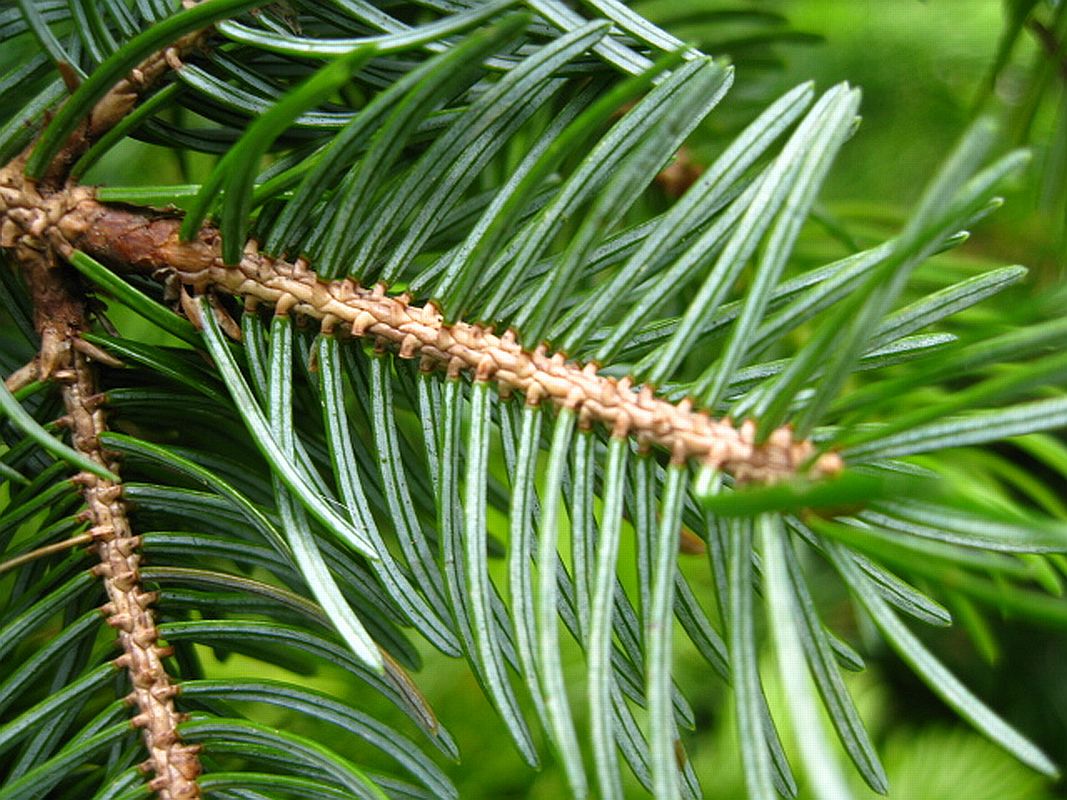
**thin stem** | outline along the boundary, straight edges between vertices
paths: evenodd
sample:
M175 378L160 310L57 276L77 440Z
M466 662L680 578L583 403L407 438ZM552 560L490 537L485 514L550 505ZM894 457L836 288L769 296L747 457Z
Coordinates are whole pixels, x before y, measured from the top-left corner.
M41 547L0 563L0 574L4 573L23 565L77 546L90 544L94 537L90 534L82 534L62 541Z
M185 717L176 710L173 699L178 692L163 662L170 650L162 645L152 609L155 595L144 590L139 571L139 537L133 533L116 473L118 466L101 445L101 436L108 430L93 364L74 343L89 326L85 304L69 272L54 267L54 252L48 247L32 247L23 238L14 249L14 260L22 270L33 302L35 326L42 340L37 360L40 380L50 380L59 385L74 451L87 466L74 479L81 486L90 528L83 538L95 542L99 562L92 571L102 579L109 601L102 607L109 625L117 631L123 654L114 662L128 672L133 691L130 695L137 712L130 723L142 729L153 779L147 784L163 800L195 800L201 796L196 780L200 772L198 747L182 743L177 727ZM12 560L24 562L43 555L42 550L59 550L76 543L70 539Z

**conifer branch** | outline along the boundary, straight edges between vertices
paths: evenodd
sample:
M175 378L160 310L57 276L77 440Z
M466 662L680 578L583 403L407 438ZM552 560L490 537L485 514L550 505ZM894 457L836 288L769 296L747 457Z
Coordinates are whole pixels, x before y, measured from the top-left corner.
M199 293L217 291L240 298L249 308L264 302L281 314L293 312L319 320L326 332L340 331L398 352L402 358L420 358L424 370L445 370L453 378L464 372L479 381L494 381L504 395L519 390L532 405L547 400L558 407L572 408L586 425L602 424L618 436L633 435L644 445L662 446L678 464L691 459L727 472L742 482L772 482L796 474L816 453L811 441L795 441L788 426L776 430L765 443L755 444L756 425L750 420L736 427L730 420L715 420L686 400L676 404L656 398L648 385L634 391L629 380L599 375L596 364L578 364L541 346L533 350L524 349L513 330L498 335L488 328L460 321L448 324L434 305L413 305L407 295L389 296L381 286L367 289L348 279L323 281L302 261L291 263L260 253L254 242L250 242L239 265L224 265L218 230L207 225L192 242L180 240L180 218L111 207L84 196L49 230L60 253L79 249L121 271L142 272L164 280L174 277ZM822 454L809 469L814 478L838 473L843 466L837 454Z
M632 388L629 380L601 376L595 364L578 364L544 348L524 349L513 330L500 335L479 325L445 321L435 305L412 305L408 296L388 296L382 286L367 289L350 280L323 281L302 261L291 263L262 254L250 241L238 266L223 263L219 230L206 225L192 242L180 240L180 218L150 210L113 207L98 202L91 189L68 180L70 167L90 145L130 112L144 92L171 68L181 68L180 55L200 45L208 31L189 35L146 61L102 99L57 155L40 181L27 178L23 171L31 148L0 170L0 246L22 270L34 304L35 321L42 340L40 355L19 379L53 380L60 385L75 450L112 471L117 467L99 443L107 421L99 404L93 352L80 337L89 327L85 288L61 260L79 249L123 272L137 272L167 281L175 279L199 293L226 293L243 301L248 308L267 303L279 314L297 313L320 321L323 331L365 338L406 358L419 358L424 368L496 383L502 394L520 391L531 405L544 401L576 411L584 425L602 424L618 436L634 435L641 445L663 447L677 464L691 459L729 473L742 482L775 482L804 470L814 477L836 474L843 466L837 454L816 455L812 442L795 440L788 426L775 431L764 443L755 443L756 424L714 419L687 400L674 404L655 397L651 387ZM182 743L177 728L183 718L172 702L177 690L162 661L169 651L161 646L151 607L154 595L143 590L138 570L140 538L133 534L118 484L84 472L80 475L92 539L100 560L95 570L103 579L110 600L104 608L123 645L119 664L128 670L133 686L134 724L143 729L153 790L164 800L191 800L200 797L198 748Z
M199 48L212 33L213 28L206 28L181 37L163 50L147 58L108 91L77 128L51 163L42 180L55 184L65 181L70 170L77 160L96 141L115 126L132 111L145 94L159 82L169 71L182 68L182 56ZM77 88L73 85L75 78L67 78L71 89ZM197 3L189 3L185 7L190 7Z
M168 69L180 67L180 55L201 43L207 31L188 35L145 61L106 95L61 150L39 183L28 178L22 173L33 145L0 170L0 249L7 251L23 274L33 305L34 325L42 340L37 358L8 378L14 383L48 379L59 384L74 450L115 474L118 467L103 448L99 437L108 430L92 358L96 349L80 338L90 327L84 288L57 256L55 225L93 193L89 189L68 183L70 167L89 146L130 112L146 89L158 81ZM201 796L197 780L201 770L197 746L183 743L177 728L184 718L172 700L179 691L162 662L171 649L161 645L152 607L157 595L143 588L139 571L141 541L131 527L120 484L83 471L76 478L87 507L83 515L90 524L88 534L99 560L93 571L102 579L109 601L102 607L109 625L117 630L122 653L115 663L127 671L133 688L128 700L137 709L131 724L141 729L149 757L143 768L153 776L148 785L163 800L195 800Z
M47 543L0 563L1 573L75 547L87 547L108 597L102 609L123 650L114 663L128 673L132 724L141 730L148 756L140 788L166 800L195 800L235 778L202 779L199 746L191 743L245 730L236 743L298 749L301 736L232 718L188 722L174 698L183 687L195 699L222 695L278 706L347 728L374 745L391 730L348 702L284 685L170 677L160 628L180 647L182 639L245 652L218 639L241 630L230 623L257 625L251 655L293 633L314 644L307 652L344 665L403 708L447 754L456 748L399 662L419 661L402 630L409 625L445 652L465 651L487 695L531 765L538 761L507 673L507 662L521 675L557 752L573 752L576 737L560 675L558 616L588 652L592 750L605 797L617 794L617 744L640 780L657 793L700 793L696 778L677 746L677 722L686 721L685 698L671 698L671 641L675 616L697 649L725 677L732 676L748 787L755 797L796 790L773 724L769 723L757 665L757 630L732 625L723 641L686 582L677 580L676 553L703 550L706 535L721 609L751 624L757 596L752 592L754 533L770 619L787 631L775 643L781 652L811 642L788 712L800 727L816 711L816 688L849 756L875 791L885 792L885 772L836 670L863 663L832 637L808 598L793 539L812 541L812 535L893 647L961 716L1031 766L1054 775L1055 767L949 675L907 630L891 606L920 619L949 622L947 611L879 565L852 563L849 534L871 538L872 522L832 511L834 529L785 525L776 513L754 516L772 503L756 498L724 540L706 517L694 523L695 534L682 527L682 510L707 496L707 481L689 490L686 464L729 475L737 485L835 477L845 466L787 425L772 431L753 420L716 419L689 399L675 403L657 396L655 387L605 375L598 363L581 363L539 341L548 316L587 295L574 289L583 260L611 269L619 257L621 280L606 298L654 286L651 297L673 297L707 268L707 289L691 302L660 363L676 364L684 347L709 334L698 317L716 310L715 330L733 324L721 363L710 365L714 388L703 394L719 398L741 366L845 296L777 383L747 392L747 409L770 403L769 423L819 371L831 376L816 387L801 428L809 430L864 353L873 367L896 363L886 342L901 342L901 352L927 351L950 337L907 336L975 302L980 294L1008 284L1002 276L979 286L969 280L894 313L897 297L915 262L949 240L955 221L976 218L1005 167L991 168L967 182L991 144L992 133L979 125L925 194L920 211L891 247L802 275L800 282L781 282L803 221L853 120L858 95L841 86L812 105L806 86L771 106L711 167L705 179L682 148L671 166L660 168L691 130L676 121L704 118L719 95L706 99L714 69L694 50L695 58L650 92L641 128L628 116L595 146L544 205L514 265L525 277L504 281L518 295L565 222L600 192L552 274L546 277L531 322L502 332L460 318L469 285L504 236L523 223L532 189L581 152L623 97L642 93L676 60L647 60L682 43L612 4L595 5L594 22L551 0L504 19L498 32L476 32L452 48L475 21L464 12L453 27L409 30L408 13L380 25L394 9L356 9L324 45L297 50L267 12L261 32L237 19L258 0L218 0L171 22L139 7L141 21L157 21L100 59L90 26L73 29L95 58L80 90L84 50L51 46L28 11L25 20L74 94L35 142L8 165L0 163L0 260L23 274L41 344L35 359L6 378L8 391L40 388L38 382L53 382L66 411L53 425L68 430L72 447L61 445L6 394L5 409L22 421L31 443L83 470L74 478L85 504L80 516L64 518L37 537ZM108 435L99 365L123 366L113 355L95 346L88 332L108 321L95 313L94 280L135 309L197 346L186 325L89 262L85 254L123 275L150 276L199 324L218 319L220 328L238 340L243 332L226 309L267 307L274 313L269 360L258 346L246 350L257 383L270 385L268 408L262 408L210 323L206 343L269 470L229 484L228 454L213 442L194 442L194 459L157 448L152 442ZM449 388L442 398L420 393L426 456L439 466L429 484L409 479L414 464L387 395L393 382L376 359L366 408L376 459L352 460L343 396L346 376L335 349L319 349L325 387L323 428L310 434L329 452L331 473L318 460L293 466L292 416L314 411L318 401L292 389L293 340L285 315L312 320L325 336L360 340L404 359L418 359L424 372L447 376ZM330 224L342 229L370 198L392 198L362 228L373 230L385 219L384 235L365 238L362 229L349 231L372 262L407 220L417 219L375 287L357 263L349 273L358 277L327 280L328 267L265 254L243 231L263 154L292 140L293 160L332 136L340 146L316 151L325 158L290 171L287 161L271 182L300 178L293 197L296 221L323 197L348 197ZM79 174L129 132L177 145L215 151L218 144L230 147L200 191L183 231L180 213L105 203L91 187L79 185ZM133 531L115 461L120 457L104 445L180 466L237 503L255 529L288 546L277 560L222 519L205 495L199 505L180 485L156 487L160 514L204 520L204 535L163 532L155 545L178 564L160 572L140 569L142 539ZM428 303L394 291L399 278L439 223L456 237L492 193L470 198L470 183L527 120L515 111L557 107L549 92L567 84L577 91L525 155L466 240L475 246ZM488 391L494 386L503 399L518 391L529 412L517 429L507 414L498 421L509 462L508 596L504 603L486 565L488 514L505 506L492 495L497 447ZM1052 550L1045 532L1031 538L993 526L968 538L965 527L988 521L950 508L923 509L921 539L939 539L938 559L956 563L949 551L958 543L971 549ZM212 66L225 66L225 90L203 72L157 96L141 113L127 117L156 84L207 41L214 28L190 29L213 22L241 46ZM223 589L233 584L259 593L248 605L237 596L219 599L220 619L209 619L215 604L176 594L166 618L193 603L204 615L173 627L159 624L153 608L159 596L144 587L166 579ZM206 387L210 403L188 404L181 393L144 391L135 383L124 394L135 415L167 406L178 421L197 426L227 398ZM225 135L213 141L166 125L137 127L193 94L209 101ZM268 76L281 79L264 92L252 70L263 53L317 57L352 45L350 33L381 29L382 35L360 36L351 56L312 72L303 63ZM295 762L325 767L322 787L406 787L390 775L364 775L314 741L316 759ZM612 220L630 219L631 198L644 191L653 174L666 195L686 201L616 238ZM619 595L616 575L621 519L628 515L639 541L637 611L630 608L628 590ZM41 761L19 779L18 798L49 790L36 786L39 776L61 782L64 752L29 747L13 773ZM402 736L383 749L437 796L456 796L451 786ZM935 405L922 419L970 409L1051 374L1043 361L1015 383L981 385L958 404ZM822 738L800 755L817 793L842 793ZM99 664L91 685L76 678L25 718L46 721L75 692L96 691L113 680L112 670ZM368 564L349 564L303 521L306 506L327 530L382 558ZM544 402L564 412L553 432L544 502L538 508L536 474L544 446L541 415L530 411ZM934 435L906 415L891 429L922 436L921 447L973 442L953 418ZM1009 409L980 419L989 437L1037 430L1029 408ZM306 604L308 627L291 624L293 606L283 601L276 621L243 620L244 613L274 616L263 603L312 588L319 607ZM246 566L271 572L282 587L200 569L201 554L223 554L243 571ZM546 567L558 558L558 519L563 502L572 527L573 578ZM432 55L395 79L405 61L384 58L360 78L359 58L430 48ZM583 52L592 49L629 75L616 85L594 73L590 78ZM613 437L601 472L597 439L573 438L573 413L582 427L602 426ZM673 466L660 483L654 461L626 459L632 444L669 454ZM735 311L722 302L752 260L754 282ZM7 145L25 140L15 122L34 119L55 88L20 112L8 129ZM393 521L406 565L378 538L377 516ZM884 534L904 537L917 525L904 507L899 520L886 510ZM370 87L368 103L347 103L340 111L332 101L349 84ZM96 765L104 794L139 778ZM580 761L564 759L572 795L588 792ZM132 360L167 369L166 350L128 350ZM273 488L279 524L258 508L264 476ZM221 225L197 227L224 186L225 201ZM631 701L648 709L647 751L629 713ZM264 247L284 253L295 228L281 223ZM22 671L28 676L74 637L48 645ZM231 144L234 120L260 111L260 122ZM459 377L474 382L468 432ZM365 650L379 647L385 676L373 677ZM436 554L421 524L437 515ZM86 522L88 530L54 543L56 532ZM0 750L29 728L4 726ZM92 615L70 627L69 638L94 629ZM379 182L417 156L399 184ZM886 457L885 435L859 456ZM323 509L326 502L350 511L352 525ZM807 113L777 156L775 140ZM343 664L332 648L347 643L357 658ZM329 32L332 17L317 18L309 34ZM34 485L57 480L31 463ZM841 355L821 364L846 327ZM110 726L106 736L129 739L126 723ZM1061 55L1043 30L1034 30L1052 56ZM481 77L482 68L507 70L501 81ZM172 372L193 387L198 380L182 368ZM25 483L32 479L6 466L8 478ZM313 772L292 785L321 785ZM342 168L360 167L334 189ZM780 658L779 672L796 667L796 659ZM369 467L372 490L364 492L361 473ZM263 332L256 317L246 314L256 338ZM122 744L126 764L139 745ZM542 48L545 30L563 33ZM536 552L537 583L532 580L531 542ZM485 6L487 19L507 4ZM1040 609L1038 597L1017 604ZM532 35L513 41L524 24ZM310 117L325 102L327 116Z
M102 580L109 599L103 608L109 625L116 629L123 653L115 663L128 672L133 689L129 699L137 711L131 722L142 730L149 757L146 766L154 776L149 785L164 800L195 800L200 794L196 781L200 771L197 747L183 744L176 728L183 718L172 701L178 691L162 661L170 649L162 646L151 608L156 596L143 588L138 570L140 538L133 533L119 484L83 471L77 477L87 507L83 515L90 524L89 535L100 561L93 570ZM114 473L118 467L100 445L100 436L107 430L93 363L76 345L79 335L89 328L84 301L68 271L53 261L53 252L47 247L38 249L33 241L22 238L15 249L15 260L23 271L34 305L35 325L42 339L37 365L39 377L59 384L74 450Z

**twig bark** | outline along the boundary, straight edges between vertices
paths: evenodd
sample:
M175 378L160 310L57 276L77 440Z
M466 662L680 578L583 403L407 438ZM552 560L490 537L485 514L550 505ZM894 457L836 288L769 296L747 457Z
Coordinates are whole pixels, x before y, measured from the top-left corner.
M55 184L62 183L76 160L96 141L132 111L148 89L154 86L170 70L180 68L183 55L198 48L212 31L206 29L194 32L178 39L170 46L144 60L126 77L121 80L96 104L90 113L73 134L51 164L43 180Z
M80 249L120 270L175 277L198 292L220 291L242 299L247 304L270 303L279 314L294 312L319 320L325 330L369 338L407 358L420 358L425 369L443 369L453 376L466 372L478 381L494 381L503 392L520 391L530 403L548 402L577 411L585 424L600 423L617 435L635 435L642 443L663 447L679 462L693 459L729 473L743 482L773 482L796 474L816 453L810 441L795 440L789 427L778 428L763 444L755 444L755 424L749 420L737 427L728 420L716 420L687 401L674 404L656 397L647 385L635 391L628 380L599 375L595 364L578 364L542 347L525 351L511 331L498 335L486 328L460 321L448 325L434 305L412 305L408 296L388 296L382 287L364 288L350 280L323 281L302 262L291 263L264 255L250 242L239 265L227 266L222 262L219 232L208 225L191 241L180 240L178 217L110 207L85 198L50 230L59 252ZM841 459L833 453L821 455L808 469L813 478L840 472Z
M17 385L34 380L51 380L59 384L74 449L116 474L117 468L100 445L100 435L106 431L106 417L101 407L93 356L106 361L106 357L79 337L90 328L84 289L70 268L57 257L57 225L93 194L87 189L68 183L69 169L83 152L134 108L143 93L170 69L180 67L180 55L200 45L209 30L186 35L164 51L146 59L101 100L55 158L40 181L29 180L22 172L32 146L0 170L0 249L7 251L23 274L32 299L35 325L42 341L37 359L10 377L7 383ZM100 560L94 570L101 578L109 600L103 609L111 626L117 631L123 654L115 662L127 671L133 688L128 700L138 711L130 722L141 729L149 756L143 768L153 776L148 785L163 800L196 800L201 794L196 780L201 771L197 747L182 743L177 727L183 718L172 701L178 691L163 662L170 649L161 646L152 608L156 595L143 589L138 569L140 540L131 529L120 485L83 471L77 476L87 508L84 513L91 526L88 534Z
M131 722L142 730L149 757L146 766L154 775L149 785L164 800L193 800L201 796L196 781L200 769L196 747L181 743L177 728L183 717L172 702L177 691L162 660L170 651L161 645L152 610L155 595L144 590L138 573L140 538L133 534L119 484L85 472L77 476L87 508L84 514L91 526L88 533L100 559L93 571L101 577L109 602L103 607L108 623L117 631L123 654L115 662L127 671L133 688L129 700L138 710ZM92 362L74 344L89 325L83 300L68 271L54 264L51 248L34 248L34 242L23 240L16 249L16 259L23 271L34 303L35 323L42 342L37 368L40 378L56 382L60 387L74 449L115 473L118 467L101 447L100 436L106 429L106 418L99 402L99 391Z
M503 392L520 391L531 404L544 400L578 411L584 424L602 423L617 435L635 435L640 442L666 448L676 462L694 459L730 473L740 481L773 482L805 470L814 477L836 474L843 466L837 454L825 453L812 461L815 450L810 441L795 440L789 427L778 428L762 445L755 442L755 424L749 420L736 427L730 420L714 420L687 400L674 404L655 397L649 386L634 390L627 379L620 381L599 374L595 364L578 364L542 348L525 351L511 331L498 336L489 329L461 322L447 325L434 305L415 306L407 296L388 296L380 286L369 290L349 280L322 281L302 262L290 263L261 254L251 241L239 266L223 264L218 230L206 225L192 242L179 239L180 219L144 210L110 207L97 202L90 189L78 185L36 184L23 180L19 163L0 170L0 247L13 247L20 236L65 256L78 248L122 271L137 271L165 278L175 277L200 292L219 291L241 298L246 304L269 303L281 314L293 311L318 319L326 331L339 330L397 350L402 357L421 359L424 368L470 373L476 380L495 381ZM145 62L107 95L56 161L69 165L93 138L109 128L133 107L140 92L170 67L180 67L179 53L200 45L204 32L189 36Z

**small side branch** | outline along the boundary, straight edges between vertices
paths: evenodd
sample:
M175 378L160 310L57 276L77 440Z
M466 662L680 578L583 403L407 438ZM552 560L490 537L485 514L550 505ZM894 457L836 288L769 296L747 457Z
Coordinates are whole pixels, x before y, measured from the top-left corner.
M0 249L6 250L23 273L33 301L35 325L41 337L41 349L35 360L9 378L8 386L15 389L34 380L52 380L60 385L75 450L114 473L117 469L99 443L106 428L106 418L96 399L99 395L93 359L106 358L80 337L89 328L83 290L70 269L58 262L57 251L65 249L59 223L91 199L92 192L67 181L71 165L97 140L129 113L145 93L170 70L181 68L181 56L199 47L212 32L211 28L185 35L164 50L149 57L107 93L68 140L40 181L28 180L23 173L32 145L8 164L0 166ZM142 730L149 757L144 768L154 776L149 784L162 800L195 800L200 797L198 748L182 743L177 728L183 718L172 701L177 691L162 660L170 652L161 645L152 610L155 595L143 589L138 569L140 540L132 531L119 484L82 472L78 477L87 507L85 514L91 525L88 535L100 558L95 570L105 585L109 601L104 608L109 624L117 630L123 653L117 662L128 671L133 688L129 701L138 711L131 722ZM182 0L186 8L199 0Z
M159 644L160 637L152 609L156 596L143 588L138 570L140 538L133 534L121 494L121 486L87 473L79 475L99 558L95 572L102 577L110 600L104 608L110 625L117 630L123 653L117 663L127 669L133 688L129 700L138 711L131 722L141 729L149 756L146 766L154 776L148 785L164 800L192 800L201 796L196 780L200 772L198 748L181 742L177 727L184 717L176 710L173 700L179 689L173 684L162 660L171 651ZM97 393L91 365L79 351L71 354L72 378L62 390L76 448L114 472L118 465L109 462L100 446L99 437L106 429L104 413L93 401Z
M742 482L775 482L805 469L813 477L836 474L843 466L837 454L824 454L810 463L816 450L810 441L795 439L789 426L775 430L764 444L755 443L755 423L714 419L687 400L675 404L656 397L648 385L635 390L627 378L620 381L599 374L596 364L578 364L542 347L526 351L511 330L499 336L490 329L460 321L448 325L434 305L413 306L407 296L388 296L382 287L367 289L350 280L323 281L302 262L290 263L260 254L252 241L239 266L224 265L218 229L207 226L194 241L181 241L177 217L99 204L89 188L64 182L67 168L94 138L110 128L135 105L141 94L170 68L179 68L181 54L199 46L210 30L192 34L145 61L100 102L51 167L49 178L38 185L22 176L23 155L0 170L0 248L18 251L27 248L67 257L78 248L119 269L175 278L201 292L218 291L236 296L250 306L267 302L283 315L292 311L320 320L324 331L338 330L396 350L404 358L420 358L424 369L443 369L452 377L464 372L479 380L495 382L503 394L519 390L533 405L544 400L577 411L583 424L600 423L619 435L634 435L643 446L654 445L668 450L675 462L694 460L729 473ZM63 339L69 344L79 337L75 330Z
M73 164L91 145L128 115L151 88L155 86L169 71L179 69L182 65L182 57L200 47L213 31L212 27L181 37L161 52L153 54L142 62L112 88L95 106L53 161L44 179L49 184L60 185L65 181Z
M100 561L93 570L103 581L109 600L103 608L108 622L117 631L122 653L116 663L127 670L133 688L128 700L138 710L131 722L142 730L149 757L145 766L154 776L148 785L164 800L196 800L200 795L197 778L201 770L196 747L182 743L177 728L183 718L172 701L177 692L162 660L171 651L161 645L152 607L156 595L143 589L139 573L139 538L132 531L120 485L83 471L77 477L87 507L83 515L91 525L87 535L94 545ZM34 303L35 323L43 341L35 370L41 380L53 380L60 386L74 449L114 473L118 467L101 447L100 437L106 430L106 417L101 407L93 362L76 346L77 337L88 327L84 304L68 283L69 272L53 263L50 249L35 250L24 241L15 258L22 268Z

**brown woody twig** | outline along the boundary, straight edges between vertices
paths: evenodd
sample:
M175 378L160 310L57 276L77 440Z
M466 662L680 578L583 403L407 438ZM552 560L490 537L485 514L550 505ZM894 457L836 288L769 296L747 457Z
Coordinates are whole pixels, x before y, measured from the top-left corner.
M247 304L269 303L280 315L294 312L319 320L324 331L369 338L407 358L420 358L425 369L445 369L453 377L465 372L476 380L495 382L502 392L520 391L533 404L546 400L559 407L575 410L585 424L601 423L616 435L635 435L641 443L663 447L679 462L692 459L725 471L744 482L773 482L796 474L816 452L811 442L795 440L789 427L778 428L764 444L755 444L755 424L750 420L736 427L728 420L715 420L685 399L677 405L656 397L647 385L635 391L628 380L601 376L595 365L570 362L561 353L551 354L543 347L525 351L511 330L499 336L489 329L461 321L446 323L434 305L412 305L408 296L387 296L383 287L365 288L350 280L323 281L301 261L291 263L262 254L250 242L240 263L231 267L223 264L218 230L206 226L193 241L181 241L179 218L110 207L85 198L52 228L60 252L80 249L120 270L174 276L198 292L220 291L242 299ZM834 474L841 469L840 457L832 453L819 456L809 470L814 477Z
M87 508L83 515L90 524L88 533L100 559L93 571L101 577L109 600L103 608L109 625L116 629L123 653L115 663L127 671L133 688L128 700L138 710L131 723L142 729L149 756L146 766L154 775L149 785L164 800L194 800L200 796L196 780L200 770L196 747L182 743L176 728L183 718L172 701L177 691L162 661L170 650L162 646L152 611L155 595L143 589L138 571L140 538L133 533L118 484L84 471L77 476ZM36 370L39 377L59 384L74 449L114 473L118 467L101 447L100 437L107 429L92 362L75 344L79 335L90 327L83 302L68 272L52 263L54 253L48 246L37 250L30 241L21 240L14 250L34 303L35 323L42 342Z
M106 95L74 133L38 183L22 174L30 149L0 169L0 249L7 251L21 270L32 299L35 325L41 337L41 348L35 360L8 378L7 384L17 387L33 380L51 380L59 384L74 449L114 473L117 467L100 446L100 435L106 431L106 418L100 406L94 359L109 363L108 357L80 337L90 328L84 290L66 265L57 258L55 226L91 195L88 189L66 184L70 167L91 144L131 111L146 89L160 79L167 69L179 67L181 53L198 46L208 32L200 32L184 37L163 52L148 58ZM101 577L109 600L103 609L111 626L116 629L123 653L115 662L127 671L133 688L128 700L138 710L131 722L142 730L149 756L144 768L153 775L149 785L163 800L195 800L200 797L198 747L183 744L177 729L183 718L172 701L178 690L162 662L170 650L162 646L151 608L156 596L144 590L138 571L140 538L133 533L118 484L83 471L77 476L87 508L83 515L90 524L88 536L100 559L94 571Z

